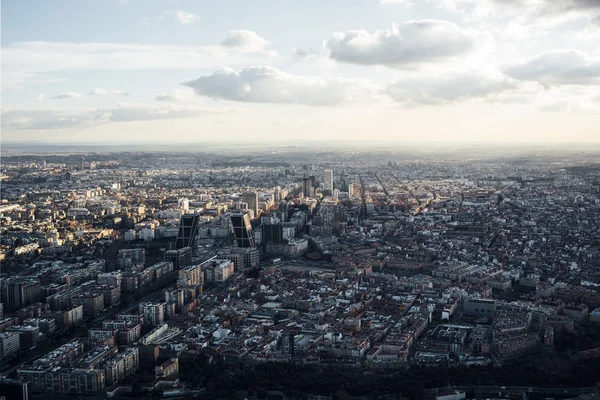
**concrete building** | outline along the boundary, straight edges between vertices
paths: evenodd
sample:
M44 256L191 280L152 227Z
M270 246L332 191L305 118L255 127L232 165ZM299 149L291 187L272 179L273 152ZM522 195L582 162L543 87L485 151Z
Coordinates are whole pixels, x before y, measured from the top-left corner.
M466 299L463 304L463 310L465 314L469 314L482 317L493 317L496 309L495 301L486 299Z
M140 304L140 311L143 316L143 320L145 325L152 326L159 326L163 324L165 319L165 303L159 303L144 303Z
M8 358L15 354L19 351L20 347L20 336L18 332L10 332L6 332L0 333L0 359Z

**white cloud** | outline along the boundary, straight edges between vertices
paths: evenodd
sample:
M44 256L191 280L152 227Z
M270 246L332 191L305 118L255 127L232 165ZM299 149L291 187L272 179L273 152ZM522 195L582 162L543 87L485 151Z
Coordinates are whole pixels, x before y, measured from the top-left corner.
M412 0L380 0L380 4L386 5L393 4L399 5L408 6L412 4Z
M390 29L378 30L372 33L362 30L335 33L324 45L330 52L330 57L338 61L366 65L384 65L393 67L443 61L454 57L463 56L473 51L484 42L484 36L474 29L464 29L450 22L437 20L420 20L405 22L394 26Z
M467 21L481 25L497 22L499 18L515 18L526 27L535 27L537 33L542 30L566 23L573 20L582 19L591 20L600 16L600 1L596 0L436 0L438 5L443 8L460 14Z
M386 91L391 98L401 103L418 104L443 104L459 102L475 98L485 98L490 95L517 88L517 83L502 74L492 71L461 71L442 75L428 76L417 76L410 78L405 78L387 86Z
M171 105L163 105L159 106L143 104L119 103L116 107L107 109L85 110L39 109L20 110L2 109L2 128L8 130L21 130L25 129L40 130L62 128L83 128L100 124L123 122L150 121L163 119L186 118L215 114L220 111L210 109L198 108L184 108Z
M179 102L191 100L194 94L192 90L188 89L177 89L168 93L164 93L155 97L156 101Z
M513 78L528 81L535 81L547 87L549 86L566 84L581 85L600 83L600 58L594 58L576 50L555 50L543 54L531 59L513 65L505 69L505 73Z
M229 51L243 53L253 53L258 55L272 58L278 56L278 52L265 49L270 42L256 33L256 32L248 30L231 30L220 44L222 48L226 49Z
M199 95L219 99L243 102L295 104L318 105L333 105L361 99L371 95L374 90L365 81L339 78L327 79L294 75L290 74L269 66L257 66L236 70L229 68L221 68L210 75L201 77L192 81L184 82L183 85L193 89Z
M40 93L36 99L38 102L42 102L46 100L47 96L48 95L44 92L43 92L41 93Z
M317 59L320 55L318 51L312 48L308 49L304 47L298 47L293 49L292 54L294 58L302 60L312 60Z
M24 82L31 82L46 77L50 73L58 71L91 70L131 70L182 69L207 67L215 69L218 65L256 63L256 59L262 59L266 56L272 56L277 53L270 51L252 51L252 47L212 46L145 45L139 44L54 42L37 41L33 42L17 42L2 48L2 84L4 88L13 87Z
M82 97L82 94L77 92L64 92L66 93L61 93L57 95L52 97L52 99L76 99Z
M100 88L95 88L88 92L88 95L101 96L109 95L124 96L129 96L129 93L127 92L122 91L118 90L110 90L110 91Z
M172 10L167 12L169 14L175 18L181 24L185 25L190 24L200 19L200 16L196 14L181 10Z
M562 99L564 100L558 100L549 102L545 102L539 105L539 110L549 112L560 112L571 111L571 107L572 107L571 103L569 101Z
M600 10L600 2L596 0L438 0L438 3L444 8L456 11L465 8L477 11L485 10L486 12L490 13L499 9L521 14L526 13L540 15L546 15L559 14L573 12L587 12L596 10Z

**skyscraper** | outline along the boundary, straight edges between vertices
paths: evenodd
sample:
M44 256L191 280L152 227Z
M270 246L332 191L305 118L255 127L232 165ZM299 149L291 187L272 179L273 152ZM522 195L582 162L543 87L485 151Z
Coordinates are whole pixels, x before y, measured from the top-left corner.
M333 188L334 184L333 179L333 170L324 170L324 190L328 192L330 196L333 192Z
M243 201L247 203L249 209L253 210L254 214L254 218L258 216L258 194L255 192L247 192L242 195L242 197Z
M304 197L312 197L313 195L313 188L311 184L311 180L308 178L303 178L302 188L302 192Z
M246 248L251 247L255 247L253 234L249 216L247 214L243 214L232 214L230 217L231 225L238 247L244 247Z
M200 219L200 215L196 213L192 214L185 214L181 217L179 230L175 246L176 249L180 249L186 247L193 247L194 242L198 227Z

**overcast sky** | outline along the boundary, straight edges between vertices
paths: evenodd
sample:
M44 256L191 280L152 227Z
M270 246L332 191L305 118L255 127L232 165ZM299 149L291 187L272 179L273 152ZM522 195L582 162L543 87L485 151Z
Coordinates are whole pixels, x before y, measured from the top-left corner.
M306 1L91 0L51 1L3 0L2 5L2 142L158 143L326 140L395 140L416 143L540 143L600 142L600 0L324 0Z

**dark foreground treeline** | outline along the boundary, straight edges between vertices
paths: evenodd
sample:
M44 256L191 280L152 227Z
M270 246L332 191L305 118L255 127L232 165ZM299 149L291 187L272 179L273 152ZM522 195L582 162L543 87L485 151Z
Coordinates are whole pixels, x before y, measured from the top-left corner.
M600 378L600 359L577 360L573 359L560 359L556 357L533 356L525 360L516 360L499 367L412 367L408 369L386 370L368 370L357 368L343 368L293 365L289 364L263 364L255 366L216 364L209 365L198 359L184 358L180 359L180 378L191 386L206 388L205 398L236 398L235 392L246 390L259 396L269 391L280 391L291 397L300 398L308 394L334 396L341 391L353 396L367 396L375 399L384 394L399 393L410 399L423 399L425 389L454 385L554 387L592 387Z

